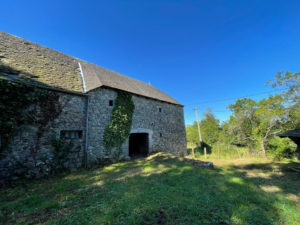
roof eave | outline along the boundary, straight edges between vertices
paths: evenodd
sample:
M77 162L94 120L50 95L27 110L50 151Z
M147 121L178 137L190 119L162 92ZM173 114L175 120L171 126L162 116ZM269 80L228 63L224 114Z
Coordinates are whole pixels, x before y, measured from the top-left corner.
M170 104L182 107L184 107L184 105L183 105L178 102L178 103L167 101L166 101L152 97L148 97L148 96L141 95L128 91L117 88L112 87L104 85L100 85L102 86L96 87L86 91L87 94L92 91L94 91L99 88L106 88L115 90L120 91L128 92L129 93L137 96L142 97L149 99L150 99L161 102Z
M47 90L59 92L63 93L70 94L74 95L87 97L88 95L89 94L73 91L64 89L55 87L51 87L37 84L38 83L30 82L27 84L38 88L39 88ZM21 79L13 79L4 75L0 74L0 78L11 82L20 83L25 80Z

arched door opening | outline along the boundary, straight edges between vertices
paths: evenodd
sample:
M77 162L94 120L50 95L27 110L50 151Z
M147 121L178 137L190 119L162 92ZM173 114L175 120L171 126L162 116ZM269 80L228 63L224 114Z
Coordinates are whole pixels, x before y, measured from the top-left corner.
M129 137L129 156L132 157L143 157L148 155L149 149L149 137L148 133L131 133Z

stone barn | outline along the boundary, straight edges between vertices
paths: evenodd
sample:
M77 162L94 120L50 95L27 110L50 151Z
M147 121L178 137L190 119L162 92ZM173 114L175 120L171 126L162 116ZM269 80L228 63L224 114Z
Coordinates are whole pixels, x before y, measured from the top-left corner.
M55 169L59 161L63 167L76 168L88 164L97 163L113 157L114 147L108 151L105 142L105 130L111 123L114 110L120 102L115 102L120 93L126 93L135 107L129 119L129 131L123 128L118 132L123 132L126 138L121 142L119 158L128 158L160 151L179 155L186 153L186 139L183 109L183 105L170 96L149 84L142 82L85 61L0 31L0 69L2 96L7 82L13 87L8 94L12 99L6 103L1 102L0 106L5 108L1 113L1 123L7 125L9 129L1 130L1 143L0 174L2 180L8 177L16 178L24 176L29 178L43 176ZM24 85L24 81L32 93L39 93L38 89L44 93L33 102L27 99L28 103L17 106L27 113L26 123L22 124L22 120L15 111L10 115L8 111L9 107L16 107L11 102L28 95L20 92L17 84ZM19 122L16 126L6 122L14 115ZM61 157L57 152L66 150L67 148L69 153ZM6 133L11 129L10 135Z

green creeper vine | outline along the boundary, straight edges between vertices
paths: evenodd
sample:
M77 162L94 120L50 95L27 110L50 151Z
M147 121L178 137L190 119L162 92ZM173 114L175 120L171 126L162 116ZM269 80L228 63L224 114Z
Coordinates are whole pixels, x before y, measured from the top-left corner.
M53 166L53 170L58 172L67 169L67 167L63 164L68 160L68 156L69 156L71 151L74 146L74 143L70 141L71 142L66 142L64 139L58 138L56 134L54 133L52 133L51 143L53 147L53 152L54 162L52 166Z
M113 148L117 148L113 156L115 159L119 159L120 155L121 155L122 151L121 147L125 140L129 137L132 123L132 119L135 106L132 100L132 96L130 93L119 91L115 103L115 105L112 111L112 118L110 124L105 128L104 137L104 145L107 151L106 154L110 154Z
M0 120L0 133L1 139L0 158L5 155L3 150L6 149L12 137L25 125L34 125L38 126L36 149L32 150L36 152L39 146L39 140L48 122L52 120L59 115L61 110L58 103L58 94L35 87L25 81L21 82L14 82L1 78L0 79L0 109L1 113Z

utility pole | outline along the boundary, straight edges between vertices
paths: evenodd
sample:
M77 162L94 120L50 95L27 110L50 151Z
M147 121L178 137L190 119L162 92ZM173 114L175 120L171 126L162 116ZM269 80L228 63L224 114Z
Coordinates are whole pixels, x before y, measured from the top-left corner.
M202 143L202 139L200 127L199 122L198 116L197 107L194 109L195 111L197 124L198 128L198 132L200 143L201 144Z
M198 129L199 138L200 142L200 147L202 147L202 139L200 127L198 115L197 107L195 107L194 111L195 109L195 111L197 123ZM206 147L204 147L204 148L205 160L206 158Z

